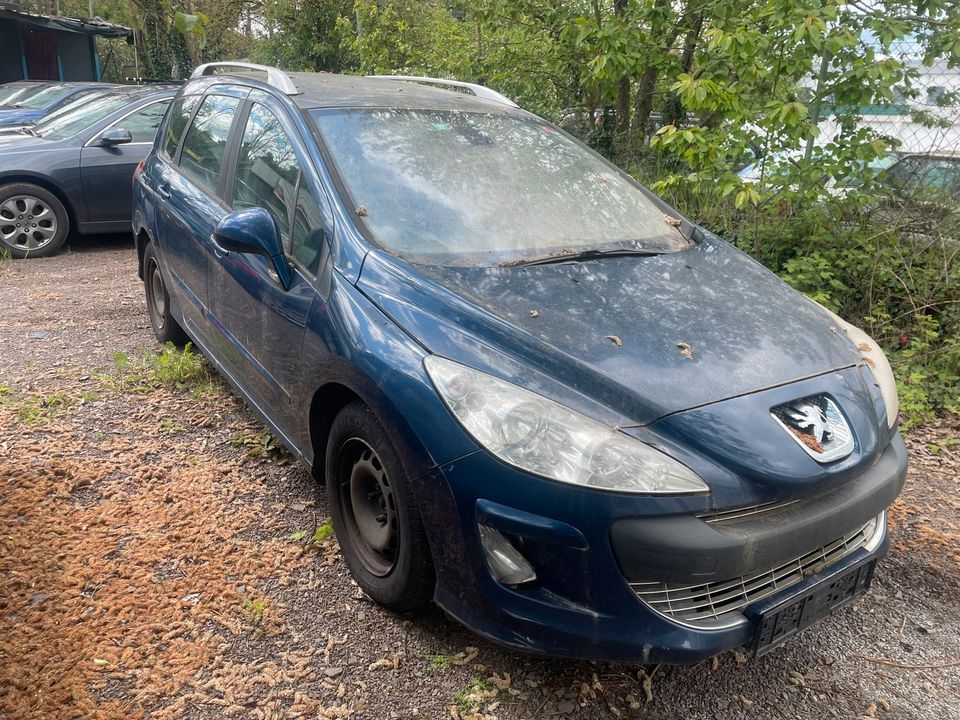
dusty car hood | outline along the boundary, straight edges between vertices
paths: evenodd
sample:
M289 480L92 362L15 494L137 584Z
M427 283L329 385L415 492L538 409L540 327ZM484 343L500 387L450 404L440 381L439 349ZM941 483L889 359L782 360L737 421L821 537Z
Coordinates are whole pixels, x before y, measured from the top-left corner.
M431 351L459 359L451 336L463 333L613 409L640 425L672 413L856 364L860 359L855 347L821 309L756 262L720 239L709 239L682 252L649 257L625 257L524 267L444 267L407 264L378 252L368 254L358 286L389 315ZM504 372L506 379L524 383Z

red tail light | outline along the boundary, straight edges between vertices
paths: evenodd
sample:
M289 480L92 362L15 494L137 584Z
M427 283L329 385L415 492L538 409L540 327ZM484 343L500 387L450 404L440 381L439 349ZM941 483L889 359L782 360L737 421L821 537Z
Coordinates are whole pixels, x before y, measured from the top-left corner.
M145 158L139 162L134 171L132 177L132 182L135 183L136 179L143 168L145 163Z

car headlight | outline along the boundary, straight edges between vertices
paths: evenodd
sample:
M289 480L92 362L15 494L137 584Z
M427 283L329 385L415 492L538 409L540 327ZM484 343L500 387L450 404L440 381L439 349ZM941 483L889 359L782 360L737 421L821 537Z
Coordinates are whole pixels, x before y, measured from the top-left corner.
M673 494L707 492L708 488L698 476L685 466L657 450L623 433L549 399L479 371L437 356L428 356L424 361L425 367L440 396L452 413L478 443L503 461L520 469L555 480L582 486L637 493Z
M885 354L879 346L869 335L859 328L847 322L825 307L820 305L833 319L840 329L844 330L848 338L852 341L870 369L880 390L885 405L888 427L892 428L898 419L899 405L896 383L890 364Z

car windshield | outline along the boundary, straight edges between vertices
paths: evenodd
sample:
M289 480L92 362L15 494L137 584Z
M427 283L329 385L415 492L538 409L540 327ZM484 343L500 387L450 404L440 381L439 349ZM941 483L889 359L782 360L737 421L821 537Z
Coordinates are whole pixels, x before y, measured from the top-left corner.
M25 98L18 98L16 105L20 107L34 109L44 108L70 93L74 89L70 86L64 85L55 85L46 88Z
M55 104L53 108L46 113L38 122L46 124L51 123L58 118L72 112L77 108L85 105L91 100L99 96L105 95L108 91L100 89L90 89L65 98Z
M42 91L50 85L36 83L29 84L6 86L0 89L0 103L7 105L12 105L17 102L32 96Z
M574 254L584 250L636 250L671 253L689 245L675 224L638 186L612 166L540 119L496 113L397 109L313 110L312 114L357 214L362 218L377 242L389 251L416 261L438 264L494 264L553 253Z
M7 104L12 101L18 96L25 93L31 86L17 85L6 85L1 87L0 88L0 104Z
M44 138L55 139L62 139L73 136L118 110L132 103L133 99L125 94L104 94L97 96L87 95L61 109L57 112L39 121L34 127L34 132Z

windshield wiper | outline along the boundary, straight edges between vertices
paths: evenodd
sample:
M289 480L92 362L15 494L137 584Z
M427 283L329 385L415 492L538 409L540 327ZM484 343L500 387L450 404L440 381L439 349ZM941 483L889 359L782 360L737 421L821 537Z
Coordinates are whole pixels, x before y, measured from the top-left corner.
M545 255L509 260L500 263L500 267L528 266L568 262L578 262L610 257L633 256L655 256L663 253L659 251L633 248L616 248L607 250L589 249L576 251L571 249L563 250Z
M25 134L30 134L36 137L41 137L39 133L31 126L25 126L21 128L20 127L19 132Z

